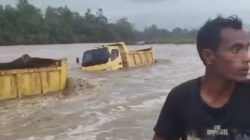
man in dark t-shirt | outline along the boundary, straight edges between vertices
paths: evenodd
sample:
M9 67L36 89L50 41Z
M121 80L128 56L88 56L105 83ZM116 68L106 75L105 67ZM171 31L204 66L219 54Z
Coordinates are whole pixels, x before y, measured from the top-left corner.
M174 140L178 139L187 140L191 139L192 140L202 139L209 140L250 140L250 86L247 82L247 78L249 67L250 58L248 53L249 45L249 39L246 33L242 29L242 22L236 17L222 18L224 17L219 17L207 21L204 26L200 28L197 37L197 49L201 59L206 67L204 76L185 82L172 89L168 96L162 109L158 120L154 129L155 133L153 140Z

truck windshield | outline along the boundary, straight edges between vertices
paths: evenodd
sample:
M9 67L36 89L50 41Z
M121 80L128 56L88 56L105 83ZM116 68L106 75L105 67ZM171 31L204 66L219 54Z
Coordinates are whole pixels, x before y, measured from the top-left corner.
M95 65L104 64L108 62L110 55L109 50L108 52L108 48L98 48L100 49L96 49L87 51L83 54L82 65L83 66L91 66Z

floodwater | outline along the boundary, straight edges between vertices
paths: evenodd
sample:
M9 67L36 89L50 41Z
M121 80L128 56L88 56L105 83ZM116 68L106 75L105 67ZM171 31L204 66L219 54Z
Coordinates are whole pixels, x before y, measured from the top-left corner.
M0 62L5 62L10 61L20 56L25 53L29 54L33 57L60 58L67 57L69 65L70 88L67 92L67 95L55 94L38 97L26 98L0 102L0 139L3 140L96 140L148 140L152 139L154 126L158 117L159 113L168 93L173 87L189 79L193 79L203 74L204 69L196 51L195 45L175 45L169 44L136 46L128 46L131 48L139 48L153 46L157 61L154 65L136 68L111 71L97 73L83 72L79 70L79 66L75 62L75 58L82 55L83 51L98 46L98 44L70 44L66 45L45 45L23 46L0 47Z

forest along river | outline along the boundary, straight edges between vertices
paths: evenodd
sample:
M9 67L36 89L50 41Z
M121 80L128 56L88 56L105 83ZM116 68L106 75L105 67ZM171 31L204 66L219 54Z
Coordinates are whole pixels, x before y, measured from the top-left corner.
M175 45L169 44L136 46L128 46L131 48L140 48L153 46L157 63L151 66L113 71L94 73L84 72L80 71L78 66L75 61L75 57L81 57L84 50L98 46L98 44L70 44L68 45L45 45L0 47L0 62L5 62L10 61L20 56L25 53L29 54L33 57L58 58L67 57L69 65L69 74L71 78L71 85L67 96L63 96L56 94L46 96L29 98L0 102L0 139L3 140L100 140L150 140L153 135L153 128L155 124L162 106L169 91L175 86L182 82L202 75L204 68L199 58L195 45Z

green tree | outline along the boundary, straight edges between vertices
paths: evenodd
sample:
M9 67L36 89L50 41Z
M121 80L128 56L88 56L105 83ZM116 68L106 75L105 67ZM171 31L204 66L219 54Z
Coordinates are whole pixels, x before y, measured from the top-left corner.
M127 18L123 18L119 19L116 23L116 29L117 31L120 35L122 40L121 41L129 42L133 42L135 39L135 33L134 26L130 23L128 22Z
M47 7L47 8L44 14L37 8L29 3L28 0L19 0L15 8L9 5L4 7L0 5L0 45L29 44L61 43L90 42L109 42L120 41L129 42L129 43L142 40L152 42L163 42L172 38L182 39L183 38L193 39L196 36L197 30L193 30L183 29L178 27L172 30L171 32L165 29L161 29L154 25L147 27L142 31L139 31L135 29L133 24L129 22L126 18L122 18L118 20L114 23L110 23L107 18L104 14L103 9L99 8L94 15L91 10L88 8L83 16L76 12L72 12L68 7L57 7L59 8Z
M25 0L19 0L19 2L17 5L18 18L17 19L17 30L19 34L19 40L16 41L25 44L41 43L41 35L43 32L43 23L44 21L42 16L43 16L40 9L38 9L32 5L27 2L29 1Z
M46 10L45 15L45 24L44 26L46 31L48 35L49 43L71 43L77 40L74 34L72 27L73 14L72 13L67 7L61 8L63 7L57 8L48 7Z

